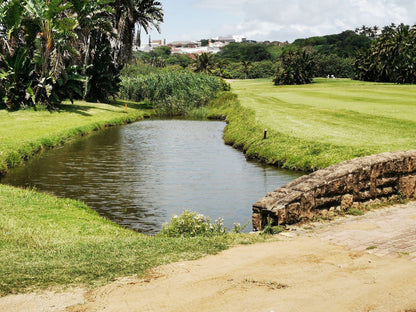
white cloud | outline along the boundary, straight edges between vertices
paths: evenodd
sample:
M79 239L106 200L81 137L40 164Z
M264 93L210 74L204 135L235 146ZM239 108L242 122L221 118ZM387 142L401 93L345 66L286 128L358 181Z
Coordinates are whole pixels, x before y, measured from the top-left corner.
M415 24L416 20L416 0L345 0L341 1L327 0L289 0L200 0L195 3L200 8L219 11L241 16L240 21L236 24L225 21L214 30L220 33L234 33L243 34L249 38L261 40L289 40L316 35L322 35L340 32L347 29L353 29L362 25L371 26L375 25L384 26L393 23Z

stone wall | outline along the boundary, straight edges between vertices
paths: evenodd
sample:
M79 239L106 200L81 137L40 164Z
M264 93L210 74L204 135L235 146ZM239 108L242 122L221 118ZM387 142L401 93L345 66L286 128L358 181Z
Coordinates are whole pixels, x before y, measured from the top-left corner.
M396 195L401 195L410 198L415 196L416 184L416 150L407 151L391 152L359 158L337 164L301 177L286 185L273 191L253 205L253 230L262 230L270 218L274 219L274 224L290 224L310 220L315 216L321 216L326 215L330 212L341 212L353 207L369 204L376 200L389 198Z

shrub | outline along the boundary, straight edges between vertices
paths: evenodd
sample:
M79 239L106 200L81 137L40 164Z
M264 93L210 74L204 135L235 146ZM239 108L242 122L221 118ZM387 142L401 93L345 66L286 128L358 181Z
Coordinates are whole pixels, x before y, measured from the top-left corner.
M247 78L251 79L262 78L270 78L275 76L278 70L279 64L270 60L258 62L252 62L247 74ZM241 62L237 63L235 62L228 65L226 69L229 74L229 78L238 79L245 79L246 77L244 70L244 67Z
M277 225L273 226L273 219L269 219L268 224L266 225L261 233L262 234L268 234L272 235L277 234L284 231L284 227L280 226Z
M174 215L171 219L170 223L165 223L159 235L167 237L187 237L204 236L209 237L217 235L222 235L226 234L226 229L223 225L223 221L221 218L215 221L215 223L211 223L209 218L191 211L185 210L180 216Z

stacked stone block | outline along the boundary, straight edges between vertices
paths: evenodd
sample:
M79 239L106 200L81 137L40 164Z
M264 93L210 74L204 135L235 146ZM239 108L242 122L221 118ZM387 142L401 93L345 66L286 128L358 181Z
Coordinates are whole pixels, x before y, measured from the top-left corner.
M299 178L290 183L267 194L268 195L253 205L253 230L262 230L271 218L275 224L291 224L311 220L316 216L326 215L329 211L340 212L344 211L352 207L356 207L367 204L377 199L386 199L398 195L410 198L415 197L416 183L416 150L392 152L358 158L334 165Z

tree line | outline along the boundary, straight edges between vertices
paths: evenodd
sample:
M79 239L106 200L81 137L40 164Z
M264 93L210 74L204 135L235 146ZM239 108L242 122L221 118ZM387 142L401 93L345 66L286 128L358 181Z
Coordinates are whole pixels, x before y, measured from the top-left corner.
M332 74L338 77L354 78L354 56L361 50L369 47L372 39L361 32L345 31L339 34L295 40L292 44L273 42L253 43L249 42L237 43L231 43L222 48L221 52L217 54L204 53L191 57L179 54L171 54L170 48L166 46L161 46L148 53L141 52L136 54L136 66L139 62L159 68L165 68L178 66L198 72L206 73L229 79L240 79L271 78L280 73L286 62L300 51L307 51L308 57L314 64L312 74L316 76L325 76Z
M267 43L258 44L250 43L231 43L223 48L221 52L215 55L207 54L196 55L193 60L186 56L180 55L171 55L169 47L161 47L152 52L140 55L139 59L150 64L161 67L176 65L191 69L197 72L203 72L226 78L246 79L251 78L268 78L273 77L275 84L302 84L311 82L314 77L324 77L331 76L369 81L400 83L416 83L416 26L390 24L382 28L362 26L354 31L348 30L338 34L296 40L292 43L280 46Z
M130 60L132 48L135 40L139 42L141 29L146 32L151 28L158 28L163 19L163 10L160 2L151 0L5 0L0 5L0 107L13 110L41 104L53 108L65 99L86 99L90 101L104 101L118 93L120 72L124 64Z

